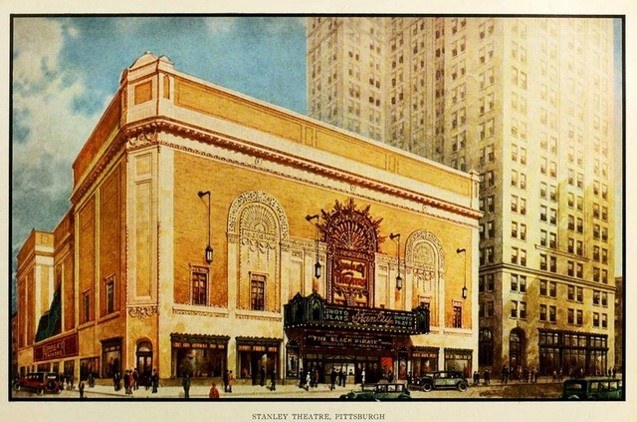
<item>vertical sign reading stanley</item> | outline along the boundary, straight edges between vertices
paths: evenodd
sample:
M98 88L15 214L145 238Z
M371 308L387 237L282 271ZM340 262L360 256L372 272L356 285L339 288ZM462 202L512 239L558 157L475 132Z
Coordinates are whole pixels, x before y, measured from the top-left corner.
M378 250L379 242L383 240L379 235L379 225L382 219L374 221L369 214L369 206L360 210L356 208L352 198L345 206L336 201L333 211L328 212L322 211L323 222L319 225L327 245L327 300L331 303L350 306L367 307L373 307L375 254Z
M78 339L78 334L76 333L67 336L52 340L39 345L34 346L34 362L63 358L70 356L74 356L78 355L79 346Z

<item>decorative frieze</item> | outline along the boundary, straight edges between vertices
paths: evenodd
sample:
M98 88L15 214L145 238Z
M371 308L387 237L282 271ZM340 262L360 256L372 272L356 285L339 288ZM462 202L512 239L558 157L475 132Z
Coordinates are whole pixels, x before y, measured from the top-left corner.
M128 307L128 312L129 316L135 318L144 319L151 316L159 314L158 305L146 305L144 306L134 306Z

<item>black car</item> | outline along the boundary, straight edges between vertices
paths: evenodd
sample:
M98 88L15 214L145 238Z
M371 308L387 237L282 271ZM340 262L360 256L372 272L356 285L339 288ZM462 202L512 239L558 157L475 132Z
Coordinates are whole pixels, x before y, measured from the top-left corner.
M409 391L405 385L401 383L377 383L379 384L367 385L363 385L360 390L354 390L340 396L340 399L345 400L368 400L372 401L387 400L410 400L411 396Z
M434 371L419 378L417 384L424 391L430 391L433 389L456 389L460 391L466 391L469 385L469 384L462 371Z

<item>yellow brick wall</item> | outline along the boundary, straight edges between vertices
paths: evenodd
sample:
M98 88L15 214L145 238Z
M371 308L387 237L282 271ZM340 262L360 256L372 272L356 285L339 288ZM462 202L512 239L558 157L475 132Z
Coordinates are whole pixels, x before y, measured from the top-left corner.
M122 246L120 234L121 232L121 221L122 217L120 213L122 197L120 192L121 182L121 167L117 167L104 181L100 188L100 272L101 280L98 280L99 285L100 305L100 315L104 315L106 312L105 279L111 275L115 275L115 287L116 295L120 292L122 284L121 282L122 278L120 272L120 253ZM117 300L115 300L115 310L120 307Z
M94 319L94 302L93 289L95 281L95 198L93 195L86 203L79 212L79 242L78 246L79 250L79 287L78 298L80 310L80 314L79 323L85 322L83 319L83 302L82 298L84 293L88 291L90 298L90 320Z
M200 190L210 190L212 194L211 227L212 241L215 257L211 269L211 301L213 305L227 306L227 219L230 206L235 198L245 191L260 190L266 192L277 199L287 214L291 237L314 239L315 228L304 219L307 214L314 214L322 210L331 210L337 200L343 203L349 199L348 195L319 188L184 153L175 152L174 240L175 260L175 276L174 299L178 302L189 302L189 264L204 265L203 255L207 240L207 202L200 199L196 193ZM359 209L371 204L370 212L374 219L383 218L380 228L381 235L388 236L390 232L401 232L404 242L414 230L424 229L432 232L441 242L446 260L445 289L448 300L446 317L447 325L451 325L452 317L451 298L458 298L464 282L464 258L456 255L456 248L471 245L471 229L465 226L428 217L397 208L354 198ZM386 240L381 245L382 252L395 257L395 244ZM470 327L471 300L467 298L463 326ZM472 268L469 261L466 268Z

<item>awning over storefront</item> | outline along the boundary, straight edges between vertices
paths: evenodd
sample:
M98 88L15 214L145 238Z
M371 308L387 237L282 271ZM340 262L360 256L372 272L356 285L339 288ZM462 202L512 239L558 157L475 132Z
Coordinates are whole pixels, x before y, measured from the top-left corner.
M375 308L352 307L340 305L328 304L317 292L305 297L298 294L284 306L284 328L289 329L299 328L328 329L344 329L372 333L409 335L429 333L429 310L421 306L410 311L401 311Z
M174 347L183 348L209 348L213 349L218 348L225 348L230 338L229 336L196 334L178 333L171 333L171 342Z

